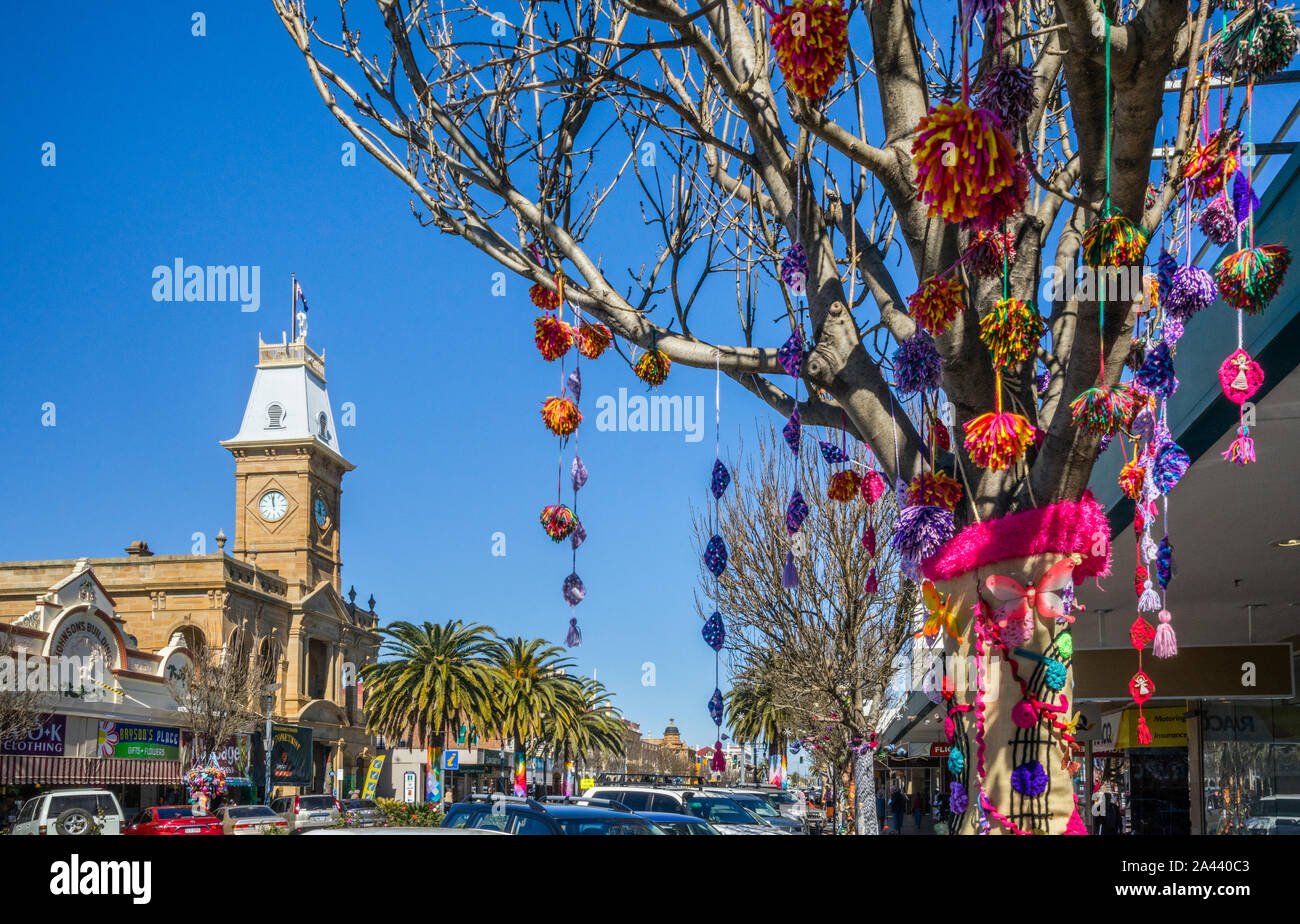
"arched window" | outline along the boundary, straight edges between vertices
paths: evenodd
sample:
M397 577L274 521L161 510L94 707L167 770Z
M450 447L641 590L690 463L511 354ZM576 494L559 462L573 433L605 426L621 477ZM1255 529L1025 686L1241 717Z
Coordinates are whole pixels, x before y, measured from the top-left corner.
M328 442L330 438L328 427L328 419L326 413L322 411L318 416L318 436L324 441Z
M284 410L282 406L278 403L271 403L267 408L267 429L278 429L283 428Z

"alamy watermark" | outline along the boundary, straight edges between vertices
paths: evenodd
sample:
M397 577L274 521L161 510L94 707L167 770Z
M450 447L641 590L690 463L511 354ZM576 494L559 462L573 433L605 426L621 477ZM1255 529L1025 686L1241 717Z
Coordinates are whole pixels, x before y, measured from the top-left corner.
M639 432L683 432L687 443L695 443L703 440L705 424L703 395L688 396L655 394L650 396L640 395L629 396L626 388L619 388L617 395L600 395L595 402L597 412L595 426L598 431Z
M55 657L29 656L25 650L20 649L14 654L0 655L0 692L21 693L55 693L75 696L86 701L99 701L106 690L107 669L103 658L95 653L90 656L66 655Z
M156 265L152 272L152 297L155 302L238 302L243 312L257 312L260 306L260 265L187 265L182 257L176 257L171 265Z

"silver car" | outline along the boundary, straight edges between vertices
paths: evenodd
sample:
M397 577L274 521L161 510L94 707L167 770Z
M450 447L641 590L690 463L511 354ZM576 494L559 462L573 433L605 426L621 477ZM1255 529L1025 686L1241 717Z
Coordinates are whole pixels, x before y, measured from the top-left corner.
M276 799L272 803L273 810L287 822L290 833L331 826L341 819L340 803L331 795L305 794Z
M375 827L387 825L387 817L381 808L371 799L347 799L341 801L341 806L345 823L348 827Z
M220 808L217 813L222 823L224 835L245 835L262 834L277 830L284 833L288 827L288 822L267 805L228 805Z

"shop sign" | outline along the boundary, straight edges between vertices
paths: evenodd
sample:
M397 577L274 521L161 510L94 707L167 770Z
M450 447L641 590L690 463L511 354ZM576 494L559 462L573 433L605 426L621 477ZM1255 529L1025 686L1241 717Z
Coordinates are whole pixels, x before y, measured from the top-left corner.
M948 743L932 743L930 749L930 757L947 757L951 751L952 745Z
M104 665L111 667L116 664L116 645L113 634L104 620L95 616L83 615L66 619L59 624L49 642L48 655L53 658L74 657L88 663L95 657L101 658Z
M273 725L271 741L271 773L273 786L306 786L312 784L312 730L308 727L285 725ZM260 785L265 775L265 753L262 734L257 732L254 736L254 749L253 780Z
M102 758L117 758L159 760L179 760L180 729L101 720L98 724L98 756Z
M1138 726L1139 712L1135 708L1109 713L1102 717L1099 735L1094 741L1094 757L1102 752L1111 752L1143 747L1154 748L1176 748L1188 746L1186 705L1147 708L1141 710L1152 737L1150 744L1140 744L1138 740Z
M16 737L0 739L0 755L65 756L67 716L53 715L48 717L36 728Z

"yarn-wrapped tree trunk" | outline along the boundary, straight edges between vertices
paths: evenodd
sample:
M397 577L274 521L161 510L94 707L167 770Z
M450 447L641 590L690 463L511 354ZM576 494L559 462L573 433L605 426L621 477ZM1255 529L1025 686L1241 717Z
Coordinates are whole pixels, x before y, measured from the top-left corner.
M1131 281L1152 233L1179 203L1205 105L1196 92L1205 63L1211 2L1148 0L1133 9L1114 0L963 0L942 16L918 17L912 0L793 0L779 4L665 0L594 1L573 7L523 0L516 20L485 10L462 27L438 0L377 0L378 17L339 2L341 26L333 36L301 0L272 0L323 104L355 142L397 178L421 222L468 242L529 285L552 290L561 271L568 305L607 326L634 365L639 351L659 351L672 364L668 387L683 368L719 369L788 420L846 432L871 448L890 485L942 474L963 486L952 508L917 507L913 569L956 529L1083 498L1105 429L1127 406L1118 383L1146 302L1138 285L1107 293L1072 284L1081 261ZM984 736L994 807L1020 826L1063 832L1068 816L1057 804L1024 817L1007 808L1003 769L1019 767L1014 734L1004 734L996 704L985 711L999 733ZM1030 581L1042 560L1023 554L1005 559L1005 576ZM630 180L644 222L627 222L629 198L601 210ZM1224 127L1239 125L1245 93L1225 94ZM1044 747L1040 758L1052 793L1066 790ZM1025 651L1046 658L1049 634L1040 624ZM968 608L956 616L963 639L974 639L978 619ZM1158 128L1167 153L1163 175L1151 168ZM1087 393L1088 427L1077 425L1070 404ZM532 304L520 296L520 327L526 335ZM1166 82L1183 88L1167 112ZM982 437L973 448L960 438L972 426ZM973 606L973 574L958 599ZM723 333L728 318L739 322L734 339ZM1044 275L1061 284L1039 292Z

